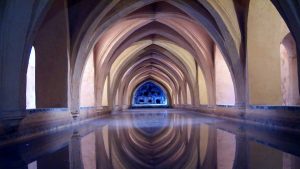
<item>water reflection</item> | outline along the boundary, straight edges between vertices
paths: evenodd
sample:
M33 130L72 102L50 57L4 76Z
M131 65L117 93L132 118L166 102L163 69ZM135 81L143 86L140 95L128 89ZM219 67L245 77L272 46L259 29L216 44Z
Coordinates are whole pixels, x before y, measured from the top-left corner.
M295 169L300 167L300 161L299 157L300 152L298 140L299 140L299 135L245 125L183 112L163 111L151 111L147 112L134 111L125 113L113 115L106 119L95 121L83 126L54 133L17 144L4 147L0 149L0 168L7 169L17 168L40 169L149 169L254 169Z

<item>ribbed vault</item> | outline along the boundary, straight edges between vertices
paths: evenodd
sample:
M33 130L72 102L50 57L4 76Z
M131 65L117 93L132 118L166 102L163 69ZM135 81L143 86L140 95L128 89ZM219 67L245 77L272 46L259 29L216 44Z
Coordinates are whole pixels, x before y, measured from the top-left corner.
M188 105L192 105L196 106L201 104L200 97L202 93L207 93L206 100L209 105L216 105L215 54L216 47L220 50L230 73L232 82L234 87L235 103L239 105L244 103L244 79L243 60L240 54L239 48L235 47L236 43L227 31L223 22L215 22L218 18L217 14L212 8L206 8L204 4L196 2L174 1L136 1L126 2L126 6L120 2L110 3L99 15L97 6L95 11L91 12L89 18L75 35L76 39L72 53L73 56L71 62L74 66L72 73L72 109L78 108L78 93L76 92L80 86L80 80L85 63L88 55L93 54L95 70L95 102L97 106L103 106L104 101L109 106L115 107L122 106L130 106L130 99L137 84L147 80L152 79L165 86L170 94L172 106ZM199 88L199 76L204 80L205 87Z
M244 158L253 157L251 145L243 146L245 131L244 126L238 135L225 138L216 125L193 126L194 113L201 112L200 119L206 119L202 114L225 117L248 123L261 124L282 129L298 130L300 119L298 113L300 102L300 16L300 0L114 0L0 0L0 125L0 135L5 141L1 145L17 142L62 127L73 126L92 119L103 118L97 125L101 125L100 131L95 132L95 139L100 139L100 144L93 144L96 149L106 150L106 155L96 155L104 169L113 168L219 168L223 165L222 161L229 162L228 168L248 168ZM156 110L136 110L132 101L136 89L148 82L154 82L159 88L153 89L152 95L142 94L140 101L147 96L148 104L158 100L161 92L168 96L168 107L174 108L163 113L153 114ZM79 150L83 131L75 129L67 135L70 168L78 168L82 157ZM224 143L223 147L228 150L227 138L240 150L228 157L228 151L220 151L213 146L218 140ZM17 158L17 164L11 164L15 167L26 168L27 162L37 159L13 153L12 159ZM231 122L225 125L226 131L235 131ZM120 115L120 119L111 121L105 117L109 114L113 118ZM88 129L83 129L85 133L96 126L88 124ZM151 126L152 122L159 122L161 127ZM128 123L126 128L122 127L122 123ZM181 118L191 113L190 118ZM24 151L29 150L26 142ZM251 126L246 127L252 133ZM178 109L183 114L177 115ZM8 158L10 163L15 161ZM142 116L137 113L143 111Z

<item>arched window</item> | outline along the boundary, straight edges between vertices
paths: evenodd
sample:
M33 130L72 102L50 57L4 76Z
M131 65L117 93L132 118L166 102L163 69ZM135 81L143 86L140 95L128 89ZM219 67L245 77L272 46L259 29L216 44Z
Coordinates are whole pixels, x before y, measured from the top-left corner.
M283 101L283 105L299 105L300 103L299 94L299 90L297 70L297 59L296 44L291 34L289 33L283 40L280 45L281 75L281 88Z
M34 47L32 47L30 55L29 60L27 71L26 91L26 109L32 109L36 108L36 100L35 83L35 51Z
M132 101L132 106L135 107L153 107L168 106L168 99L166 91L163 87L156 83L151 81L148 81L138 86L134 93Z

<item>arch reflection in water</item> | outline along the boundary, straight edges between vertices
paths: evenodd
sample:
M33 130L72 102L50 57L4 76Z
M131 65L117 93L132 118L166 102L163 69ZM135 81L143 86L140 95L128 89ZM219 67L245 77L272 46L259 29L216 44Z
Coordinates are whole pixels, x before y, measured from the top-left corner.
M139 85L136 89L133 94L132 103L132 107L167 107L168 105L168 95L165 89L159 84L153 81L149 80Z
M218 162L221 166L215 166L221 169L232 169L234 161L236 148L235 139L235 135L224 131L220 135L215 128L209 126L208 124L216 122L215 120L209 118L197 119L186 115L170 113L166 111L156 112L145 111L145 112L138 111L133 113L117 116L112 120L110 124L105 126L100 130L95 131L96 133L97 150L99 154L97 159L98 169L105 169L109 168L114 169L151 169L155 168L160 169L184 169L213 168L216 164L217 159L223 162ZM91 150L90 144L82 144L83 150ZM215 151L216 146L222 148L221 152L216 157ZM89 162L87 157L87 161L83 161L85 168L88 168Z
M275 131L274 130L251 125L247 125L219 119L197 115L184 111L176 111L171 109L163 110L151 110L142 109L138 110L128 110L128 111L111 115L104 119L95 120L88 123L71 129L69 128L20 142L16 144L0 147L0 168L9 169L15 168L22 169L101 169L221 169L295 169L300 167L300 161L299 134L294 134Z
M262 141L257 138L250 138L256 135L260 135L264 142L268 142L272 140L270 144L274 144L274 138L264 132L257 134L263 130L255 131L252 129L245 131L245 128L236 127L221 120L205 117L197 117L180 113L160 112L142 111L138 110L113 117L109 124L95 131L97 146L95 160L97 164L97 169L197 169L264 169L268 168L277 169L294 169L286 167L284 163L290 163L297 167L300 161L298 157L277 149L258 143ZM83 158L85 169L93 169L88 167L90 158ZM89 150L91 145L83 143L83 150ZM290 146L284 145L279 146L284 149ZM250 136L245 137L245 133Z

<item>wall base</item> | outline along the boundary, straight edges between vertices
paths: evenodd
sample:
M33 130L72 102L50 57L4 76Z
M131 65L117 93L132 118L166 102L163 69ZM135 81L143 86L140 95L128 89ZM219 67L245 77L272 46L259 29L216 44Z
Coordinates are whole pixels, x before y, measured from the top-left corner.
M47 133L50 132L56 131L56 130L77 125L82 124L87 121L94 120L99 118L105 116L111 112L111 108L107 107L86 107L80 109L79 115L78 119L74 120L71 113L70 113L69 109L65 108L38 109L33 109L25 111L26 116L17 124L13 127L14 131L5 130L6 123L0 123L0 140L1 144L6 144L9 140L16 141Z
M228 118L234 120L243 121L243 122L269 126L279 128L296 131L300 131L300 107L273 106L248 106L244 107L232 106L216 106L212 107L204 106L197 107L189 106L178 106L175 108L186 110L191 110L206 114L207 115L212 115L217 117Z

